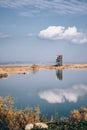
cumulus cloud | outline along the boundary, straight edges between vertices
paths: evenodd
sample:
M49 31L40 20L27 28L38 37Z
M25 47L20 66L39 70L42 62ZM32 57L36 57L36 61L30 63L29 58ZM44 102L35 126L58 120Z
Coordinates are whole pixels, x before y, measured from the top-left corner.
M39 96L40 98L45 100L49 103L63 103L67 101L76 103L78 100L78 98L83 96L87 95L87 86L85 85L75 85L69 88L61 88L63 89L59 88L55 89L51 89L41 92L39 92Z
M14 8L22 8L22 7L24 8L29 7L27 8L31 7L29 8L33 7L35 9L44 10L48 10L52 12L55 12L61 14L76 14L78 13L83 14L87 14L87 3L86 1L74 0L0 0L0 5L1 7Z
M40 30L39 36L40 38L54 40L64 40L71 41L73 43L77 43L82 44L83 43L87 43L87 31L86 33L77 31L77 28L75 26L66 28L62 26L49 26L49 27L41 31Z
M13 37L9 34L0 33L0 39L3 39Z

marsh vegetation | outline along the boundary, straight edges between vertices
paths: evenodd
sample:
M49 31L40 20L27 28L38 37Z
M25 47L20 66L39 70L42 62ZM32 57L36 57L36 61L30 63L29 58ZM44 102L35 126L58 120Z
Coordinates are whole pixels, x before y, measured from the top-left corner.
M58 115L56 112L54 117L53 115L49 121L44 114L42 117L41 114L39 107L35 107L34 109L30 108L22 109L23 110L18 110L13 106L14 102L13 98L9 96L6 97L0 97L0 130L24 130L26 125L30 123L34 124L38 122L43 122L47 124L48 126L48 130L54 130L52 129L59 130L78 130L78 129L82 130L86 130L87 128L87 108L81 108L78 110L73 110L68 118L64 117L60 118L59 120ZM33 130L40 130L40 128L38 128L34 127Z

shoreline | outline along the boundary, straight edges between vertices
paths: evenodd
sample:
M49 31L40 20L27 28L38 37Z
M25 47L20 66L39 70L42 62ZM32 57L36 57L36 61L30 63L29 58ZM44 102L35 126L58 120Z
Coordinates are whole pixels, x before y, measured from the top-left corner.
M87 69L87 64L66 64L61 66L51 65L40 65L34 64L32 65L13 65L15 66L10 65L4 66L5 65L0 66L0 77L7 77L8 75L15 74L27 74L29 70L30 71L31 70L35 72L43 69L44 70L57 70L72 69L77 69L78 68L79 69L84 68L82 69Z

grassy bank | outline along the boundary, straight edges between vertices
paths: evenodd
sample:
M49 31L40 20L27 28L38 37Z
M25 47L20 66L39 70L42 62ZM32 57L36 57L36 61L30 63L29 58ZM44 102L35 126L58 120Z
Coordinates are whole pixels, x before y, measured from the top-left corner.
M79 69L77 68L81 69L82 68L86 69L87 68L87 64L72 64L59 66L53 65L34 65L36 64L32 65L28 66L30 65L23 66L25 65L17 66L0 66L0 78L5 78L9 76L7 75L18 74L26 74L31 70L34 72L36 72L42 69L47 70L56 70L71 69Z
M13 99L13 98L8 96L3 98L1 96L0 99L0 130L24 130L26 125L30 123L35 124L33 123L39 122L43 122L47 124L48 126L48 130L87 130L87 108L81 108L78 110L74 110L70 113L70 117L69 118L63 117L60 118L60 120L57 120L57 117L53 118L52 118L49 120L47 120L45 115L41 116L41 113L39 107L35 107L34 109L30 108L27 108L22 110L18 110L12 105L14 104ZM33 130L40 130L40 128L33 128Z

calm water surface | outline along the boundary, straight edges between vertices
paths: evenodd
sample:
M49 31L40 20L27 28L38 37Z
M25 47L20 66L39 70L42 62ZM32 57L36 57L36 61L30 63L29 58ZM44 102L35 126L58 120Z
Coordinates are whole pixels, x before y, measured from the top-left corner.
M70 69L68 70L59 71L51 70L41 70L37 72L29 71L29 74L25 75L11 75L7 78L6 79L4 78L0 79L0 96L5 96L9 95L14 97L15 99L15 105L17 108L21 108L39 106L43 114L48 114L49 117L55 113L56 112L58 112L59 116L68 116L73 109L78 109L81 107L87 107L87 69Z

